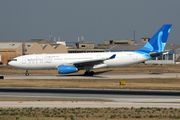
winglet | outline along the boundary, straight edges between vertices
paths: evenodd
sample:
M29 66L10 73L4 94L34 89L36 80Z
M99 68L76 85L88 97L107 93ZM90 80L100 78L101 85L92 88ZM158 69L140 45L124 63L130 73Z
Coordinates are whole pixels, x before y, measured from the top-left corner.
M114 59L116 56L116 54L115 54L110 57L108 58L110 59Z

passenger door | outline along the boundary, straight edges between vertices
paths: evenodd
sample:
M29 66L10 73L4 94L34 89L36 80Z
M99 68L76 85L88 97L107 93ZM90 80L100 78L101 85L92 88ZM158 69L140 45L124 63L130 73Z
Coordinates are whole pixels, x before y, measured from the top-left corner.
M26 57L22 57L22 64L26 64Z

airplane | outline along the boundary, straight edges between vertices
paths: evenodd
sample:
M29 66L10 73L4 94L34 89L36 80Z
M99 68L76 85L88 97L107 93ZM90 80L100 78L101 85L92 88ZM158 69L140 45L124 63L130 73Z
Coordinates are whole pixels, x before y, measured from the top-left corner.
M23 69L27 72L24 75L29 76L28 70L49 69L57 69L59 74L66 74L78 72L80 70L86 70L84 74L86 76L94 76L94 72L90 69L107 68L120 67L134 64L143 62L150 59L166 54L168 54L168 51L164 51L164 50L168 36L170 32L172 24L164 24L150 40L143 47L139 49L134 51L122 52L110 52L88 53L76 53L46 54L37 54L25 55L14 58L13 60L8 63L11 66L16 68Z

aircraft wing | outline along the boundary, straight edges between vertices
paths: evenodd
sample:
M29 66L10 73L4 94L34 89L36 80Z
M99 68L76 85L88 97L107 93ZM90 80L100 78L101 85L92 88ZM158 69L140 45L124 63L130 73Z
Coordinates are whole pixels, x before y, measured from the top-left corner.
M72 63L73 65L77 67L80 66L87 66L85 65L89 66L102 63L104 60L114 59L116 55L116 54L113 55L108 58L96 59L89 60L81 61L80 61Z

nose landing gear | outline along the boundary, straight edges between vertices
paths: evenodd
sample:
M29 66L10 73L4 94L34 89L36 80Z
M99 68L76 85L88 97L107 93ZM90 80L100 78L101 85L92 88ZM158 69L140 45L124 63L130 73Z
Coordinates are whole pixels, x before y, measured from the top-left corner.
M25 76L29 76L28 70L25 70L26 74L25 72Z

